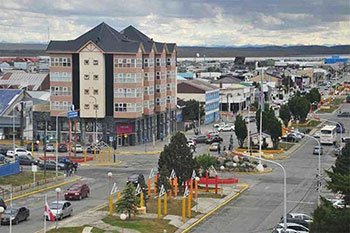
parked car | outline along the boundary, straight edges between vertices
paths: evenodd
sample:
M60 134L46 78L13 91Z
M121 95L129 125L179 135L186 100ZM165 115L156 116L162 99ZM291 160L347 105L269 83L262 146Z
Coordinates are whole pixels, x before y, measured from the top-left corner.
M7 159L5 155L1 154L0 155L0 164L3 164L10 163L10 160Z
M208 138L211 138L213 136L219 136L219 132L217 131L209 131L207 135Z
M133 186L137 187L138 184L146 184L145 179L143 174L132 174L132 175L128 177L127 182L127 184L131 183L135 185Z
M223 138L219 137L221 136L216 135L214 136L213 136L207 139L206 142L208 144L210 144L214 142L222 142L223 140Z
M56 170L56 161L54 160L47 160L46 163L46 170ZM58 170L65 170L65 164L61 163L58 163ZM44 169L45 168L44 163L44 161L40 161L40 163L38 165L40 169Z
M256 117L251 115L252 116L245 116L244 119L246 123L253 122L257 121L256 120Z
M38 144L34 142L35 143L28 143L26 147L26 148L28 151L32 151L33 148L33 151L38 151L39 149L39 145Z
M71 203L68 201L57 201L59 202L53 201L49 206L50 210L51 209L53 216L54 214L55 219L61 220L66 217L69 216L71 216L73 212L73 208ZM47 213L45 211L45 216L48 221L49 219Z
M294 218L301 219L309 223L313 222L313 218L310 216L306 214L302 213L288 213L287 216L287 218Z
M209 151L218 151L218 149L220 145L220 143L216 142L212 143L209 147Z
M287 229L295 230L296 232L301 233L307 233L309 232L309 228L305 227L302 225L294 223L288 223L287 221ZM279 223L276 227L276 229L282 228L283 230L284 225L283 223Z
M90 193L90 189L88 185L87 184L83 184L77 183L68 188L66 193L64 195L65 200L70 200L74 199L81 200L82 198L86 198L88 197Z
M320 138L321 132L320 131L316 131L313 136L316 138Z
M1 217L1 225L10 224L10 221L12 221L12 224L16 225L20 222L22 221L26 221L30 215L30 212L28 208L24 207L18 207L20 208L14 207L8 207L4 212Z
M323 147L321 146L322 147L316 146L314 146L313 150L313 154L316 155L321 154L319 155L323 155Z
M194 139L198 145L199 142L200 143L206 143L207 137L208 136L202 135L198 136Z
M6 204L2 198L0 198L0 207L3 207L5 210L7 208Z
M0 145L0 154L6 155L8 150L12 150L14 148L4 145Z
M336 132L339 133L345 133L345 128L343 124L339 122L338 123L337 125L336 123Z
M235 130L235 126L232 124L228 124L226 125L225 125L221 127L218 128L218 131L223 132L228 132L233 131Z
M70 166L73 166L74 169L77 169L79 165L77 162L74 162L69 159L70 158L64 157L58 157L58 162L65 165L65 169L66 168Z
M306 221L300 218L296 218L288 217L287 215L287 221L285 222L289 223L294 223L299 224L307 228L309 228L309 224L310 226L309 222ZM281 223L283 223L284 222L284 218L282 216L280 222Z
M80 144L76 144L76 145L72 147L71 151L74 152L75 151L77 153L83 153L83 148Z
M68 148L66 144L64 143L60 143L58 146L58 152L68 152Z
M337 117L350 117L350 112L342 112L338 114Z
M346 136L348 137L343 137L342 140L342 142L349 143L350 143L350 136Z
M43 150L47 152L54 152L55 150L55 148L53 144L46 144L45 146L44 144Z
M39 160L34 158L33 156L29 155L21 155L17 157L18 160L20 165L33 165L31 164L37 165L39 162Z
M298 233L298 231L292 229L288 229L288 227L285 232L283 228L277 228L279 229L275 229L271 232L274 233Z
M8 150L6 154L7 157L14 158L21 155L32 155L31 152L28 151L22 148L17 148L16 147L15 152L12 150Z
M300 131L297 129L292 132L292 133L296 134L300 139L304 138L305 134Z
M289 133L288 135L287 133L286 140L288 142L299 142L301 139L302 138L295 133Z
M212 126L215 128L217 128L225 126L226 123L222 122L218 123L216 123Z

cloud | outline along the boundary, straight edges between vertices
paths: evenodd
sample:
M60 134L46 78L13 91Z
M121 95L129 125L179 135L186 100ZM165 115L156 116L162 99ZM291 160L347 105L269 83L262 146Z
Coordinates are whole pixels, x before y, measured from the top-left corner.
M288 44L347 44L350 36L350 4L348 0L335 0L331 1L315 0L263 0L234 0L226 1L198 0L174 0L170 1L156 0L83 0L56 0L54 4L49 0L41 0L40 2L33 0L14 0L2 2L2 13L0 17L0 40L12 42L23 42L27 41L46 42L48 37L48 28L50 28L50 38L57 40L66 40L75 38L103 21L109 24L118 31L129 25L133 25L157 41L175 42L180 45L205 45L209 46L222 45L229 46L251 44L275 44L279 45Z

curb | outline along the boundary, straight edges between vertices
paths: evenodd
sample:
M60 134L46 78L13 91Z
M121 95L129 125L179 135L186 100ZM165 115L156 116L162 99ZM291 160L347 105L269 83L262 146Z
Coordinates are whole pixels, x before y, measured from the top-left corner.
M12 201L15 200L30 196L38 193L42 192L58 187L75 182L81 179L81 177L78 177L71 180L60 183L38 190L23 194L16 196L15 195L12 199ZM4 201L7 202L11 201L11 199L8 199Z
M162 152L160 151L151 151L145 152L137 151L131 152L133 151L127 152L127 151L125 152L116 152L116 155L152 155L159 154Z
M123 163L122 162L122 161L119 160L117 161L114 163L115 162L105 163L86 163L80 164L80 166L85 167L97 167L101 166L99 167L110 166L118 166Z
M210 211L200 218L195 222L191 225L182 231L182 233L187 233L200 223L206 219L210 216L215 212L227 204L231 201L236 198L243 192L249 188L249 185L247 184L242 184L238 186L242 186L244 187L231 197L222 203L220 204L212 210Z
M235 173L242 174L255 174L253 175L265 174L270 173L274 170L271 168L267 168L262 172L254 171L250 172L234 171Z

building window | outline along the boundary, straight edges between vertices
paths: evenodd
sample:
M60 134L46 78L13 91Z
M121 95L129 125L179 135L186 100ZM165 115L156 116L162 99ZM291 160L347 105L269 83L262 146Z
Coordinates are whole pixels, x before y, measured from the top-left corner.
M161 72L156 72L156 78L158 81L161 77Z
M144 67L148 67L148 59L144 59Z
M94 89L93 93L94 95L98 95L99 91L98 93L98 89Z
M85 74L84 77L85 80L89 80L89 75L87 74Z
M99 61L98 63L98 60L93 60L93 65L98 65Z
M98 80L98 78L99 80L98 75L93 75L93 79L96 80Z
M98 110L98 104L94 104L93 106L94 110Z
M89 110L90 109L90 105L88 104L84 104L84 108L85 110Z
M84 65L89 65L89 60L87 59L84 60Z
M167 58L167 66L170 66L171 64L171 58Z
M158 97L156 100L156 105L160 105L160 99Z
M84 93L85 95L89 95L89 89L84 89Z
M127 104L125 103L115 103L115 104L114 108L115 106L115 111L118 112L126 112L127 110Z
M148 79L148 73L144 73L144 80L147 81Z
M156 58L156 65L157 67L161 66L161 58Z

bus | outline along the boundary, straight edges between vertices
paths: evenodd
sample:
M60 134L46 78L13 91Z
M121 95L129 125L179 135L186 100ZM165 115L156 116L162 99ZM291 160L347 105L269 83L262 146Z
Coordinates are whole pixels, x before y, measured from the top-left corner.
M336 126L332 125L327 125L323 127L320 132L320 143L323 144L330 144L332 145L336 143L337 133Z

